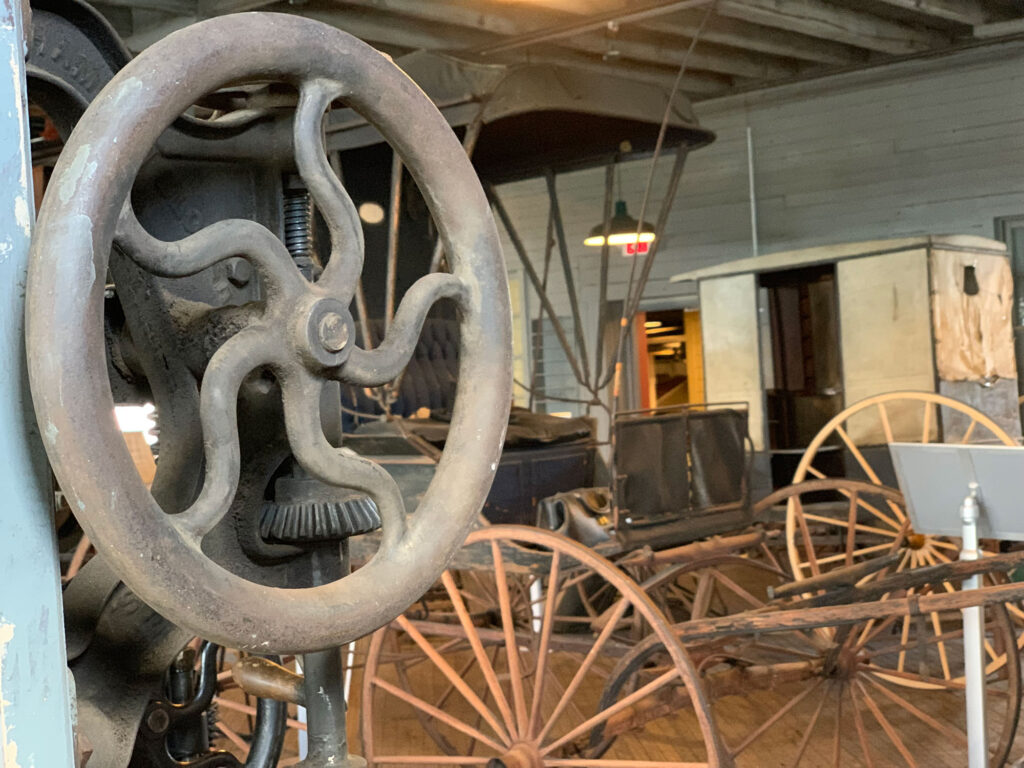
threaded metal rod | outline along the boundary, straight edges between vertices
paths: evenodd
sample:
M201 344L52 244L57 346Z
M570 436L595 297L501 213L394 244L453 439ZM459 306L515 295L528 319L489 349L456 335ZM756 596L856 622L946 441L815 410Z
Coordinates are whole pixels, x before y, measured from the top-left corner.
M314 271L315 259L313 228L313 209L311 197L307 189L286 189L284 193L283 206L284 234L284 243L296 264L307 278L311 279Z

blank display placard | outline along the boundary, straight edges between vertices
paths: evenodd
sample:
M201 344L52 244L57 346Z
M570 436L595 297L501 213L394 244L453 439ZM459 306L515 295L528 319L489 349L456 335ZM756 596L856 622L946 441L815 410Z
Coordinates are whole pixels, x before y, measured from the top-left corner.
M919 533L959 537L962 533L959 505L968 493L970 482L978 482L981 516L978 525L979 537L1009 540L1024 540L1024 448L990 445L891 443L890 448L897 477L906 502L912 526Z

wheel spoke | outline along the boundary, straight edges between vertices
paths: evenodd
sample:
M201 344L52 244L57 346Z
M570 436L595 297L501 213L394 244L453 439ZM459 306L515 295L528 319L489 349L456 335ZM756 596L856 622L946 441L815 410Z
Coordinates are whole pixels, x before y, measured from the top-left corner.
M505 648L515 711L516 732L520 737L525 735L527 727L527 714L521 666L521 660L514 619L511 609L507 575L503 556L498 542L492 540L491 545L495 582L497 586L500 609L505 639Z
M497 735L507 743L511 741L492 712L482 701L478 696L429 642L404 615L400 615L396 620L401 628L406 632L442 673L456 688L463 697L484 719ZM490 744L494 743L485 737L480 740ZM425 706L431 706L424 701Z
M893 702L935 730L952 740L966 746L967 742L967 734L940 722L933 717L924 712L910 702L887 687L870 675L865 675L868 682Z
M630 603L625 597L621 597L617 606L576 672L569 685L563 693L550 718L538 736L538 741L542 742L570 702L609 639L624 614Z
M580 724L558 739L542 748L541 755L545 756L572 741L579 736L605 722L619 712L652 694L679 676L678 670L673 667L649 683L594 715Z
M858 557L863 557L867 555L892 549L892 544L885 544L875 545L858 550L854 554ZM846 556L845 552L834 555L831 555L821 558L815 560L816 565L821 566L845 560Z
M296 459L306 472L328 485L347 488L367 494L374 500L380 515L383 529L379 552L393 550L405 535L406 523L404 500L396 481L383 467L344 448L336 448L330 444L323 432L320 417L321 392L323 384L308 373L302 370L293 372L282 384L282 396L289 444Z
M824 679L818 678L800 693L791 699L750 734L738 745L730 750L733 756L738 756L797 705L815 691L824 683Z
M964 683L955 679L947 680L918 673L908 672L879 667L873 665L869 667L871 673L883 680L890 678L906 680L911 682L913 687L922 687L941 688L952 691L963 691L965 687Z
M853 555L855 543L855 536L857 528L857 501L860 495L855 492L851 494L848 510L847 531L845 548L846 560L846 565L853 565Z
M918 764L909 751L890 722L884 716L864 686L859 680L855 680L855 684L864 698L864 702L897 750L905 760L909 768L916 768Z
M422 699L379 677L375 677L372 682L375 686L385 691L451 728L461 732L499 752L504 752L502 745L492 739L480 731L450 714L435 707Z
M347 191L329 164L325 153L323 139L323 116L331 102L341 90L339 85L328 81L317 80L303 84L294 121L294 141L296 165L320 212L330 233L331 251L329 260L319 281L320 285L346 305L350 303L362 269L365 248L362 227L357 210Z
M275 291L285 300L301 291L303 279L294 266L286 247L276 235L264 226L251 220L233 219L218 221L181 240L170 242L161 241L149 234L136 218L130 204L126 203L119 218L115 242L136 264L154 275L174 278L194 275L226 259L243 255L250 260L261 276L272 284Z
M879 414L887 444L895 442L894 436L888 414L887 408L883 402L877 403Z
M548 580L548 590L544 604L544 613L541 626L537 652L538 657L527 737L531 738L535 736L540 725L541 708L546 685L549 649L552 635L558 590L558 579L561 556L560 552L554 550Z
M497 677L494 667L485 651L479 634L456 586L450 571L445 571L442 575L442 581L453 603L456 613L482 671L489 690L494 699L505 722L506 731L509 735L515 732L515 726L511 710L504 692Z
M452 299L461 303L465 294L465 287L460 279L448 273L435 273L420 278L408 289L382 343L372 351L353 346L348 359L338 370L337 377L345 383L367 387L381 386L396 379L411 359L428 311L440 299Z
M814 547L801 502L795 497L789 501L794 505L794 511L799 527L801 536L805 550L807 564L813 576L817 576L821 574L816 551ZM801 574L796 574L799 579Z
M842 715L842 695L843 685L835 685L836 699L836 712L834 726L833 753L833 768L840 768L841 762L841 742L842 724L843 720Z
M858 738L865 761L868 768L873 768L874 764L868 744L865 726L863 720L858 704L853 686L847 686L850 693L855 724Z
M837 425L835 430L850 452L852 454L872 484L878 485L882 484L876 472L867 461L858 447L850 437L846 430L841 425Z
M925 401L924 405L923 426L922 425L921 443L926 444L930 443L931 435L932 420L934 412L937 407L934 403Z
M254 369L274 361L272 330L261 326L249 326L223 344L212 357L205 372L200 392L200 412L205 450L205 475L201 491L195 502L185 511L171 518L182 533L196 540L200 539L216 525L227 511L237 489L241 460L237 424L237 397L242 381Z
M847 520L838 519L815 514L804 513L804 516L807 520L835 526L845 528L852 532L848 536L855 539L853 533L858 532L869 533L879 535L883 535L890 538L898 537L902 534L898 529L894 530L890 529L884 529L866 525L861 523L854 523L853 525Z
M727 576L718 569L712 569L712 573L715 579L716 579L730 590L735 595L746 602L754 608L759 608L764 607L765 601L755 597L733 580Z
M831 692L832 685L828 685L825 689L822 695L819 703L804 731L803 737L800 743L796 754L791 764L793 768L797 768L805 752Z

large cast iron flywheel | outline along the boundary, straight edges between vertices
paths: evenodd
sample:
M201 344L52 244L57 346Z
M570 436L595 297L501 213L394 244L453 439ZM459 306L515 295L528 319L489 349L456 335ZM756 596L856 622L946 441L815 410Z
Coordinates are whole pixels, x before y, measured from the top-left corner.
M163 615L213 642L262 653L304 652L335 646L365 634L395 617L430 586L462 542L489 489L498 461L510 400L510 311L499 242L484 193L456 136L423 92L383 55L335 27L294 16L250 12L204 21L157 42L119 72L90 105L67 143L53 174L36 226L28 284L27 337L32 392L44 443L62 488L101 554L131 589ZM160 277L187 277L230 257L245 256L259 274L265 298L250 322L216 350L201 379L200 408L206 475L197 500L179 514L165 514L139 478L114 420L103 338L104 286L113 243L138 266ZM329 263L315 283L302 277L276 233L253 221L224 219L174 243L155 239L135 219L129 200L134 178L164 130L200 98L226 86L269 81L283 82L298 91L293 134L295 164L332 237ZM203 553L202 539L224 515L238 489L240 462L236 401L245 377L256 369L269 369L280 385L290 448L304 471L325 484L361 491L374 499L383 521L380 546L375 558L345 578L315 587L287 589L256 583L227 570ZM439 229L452 272L424 276L407 291L383 343L371 351L356 346L350 310L363 262L363 238L355 207L326 159L322 129L325 111L335 102L354 108L381 131L419 184ZM407 515L397 485L379 465L331 445L320 427L320 390L332 380L370 388L394 380L409 361L427 310L442 298L457 304L461 327L460 373L450 435L433 480L414 513Z

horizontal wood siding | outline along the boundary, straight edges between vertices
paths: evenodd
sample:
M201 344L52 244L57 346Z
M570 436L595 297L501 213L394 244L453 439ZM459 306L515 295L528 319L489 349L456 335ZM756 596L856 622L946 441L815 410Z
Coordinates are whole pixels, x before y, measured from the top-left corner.
M1024 214L1024 44L1018 43L854 75L696 106L703 125L717 132L718 140L689 159L646 295L651 299L695 303L694 286L667 282L673 274L752 255L747 170L747 125L753 133L760 250L764 253L836 243L924 234L956 233L992 236L994 217ZM603 202L603 168L558 176L560 200L590 348L595 333L599 250L581 245L589 229L600 220ZM542 266L548 206L543 178L504 185L499 191L539 272ZM638 216L650 160L621 163L621 192L633 216ZM665 157L656 171L652 197L645 218L654 221L666 186L672 159ZM613 255L609 289L613 298L623 296L629 276L630 260ZM556 253L551 266L550 293L560 313L569 310ZM506 239L506 259L513 273L519 271L517 259Z

